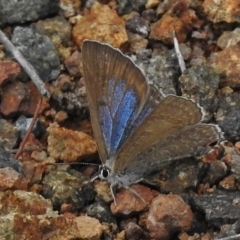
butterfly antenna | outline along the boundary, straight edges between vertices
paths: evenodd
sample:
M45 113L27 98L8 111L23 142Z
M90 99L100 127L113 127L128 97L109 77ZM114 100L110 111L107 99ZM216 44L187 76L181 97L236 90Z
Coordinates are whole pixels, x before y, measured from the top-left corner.
M69 162L71 163L67 162L69 163L65 162L61 162L63 163L55 163L58 165L63 165L67 164L74 165L80 165L78 164L83 165L95 166L99 167L99 164L90 163L82 162Z

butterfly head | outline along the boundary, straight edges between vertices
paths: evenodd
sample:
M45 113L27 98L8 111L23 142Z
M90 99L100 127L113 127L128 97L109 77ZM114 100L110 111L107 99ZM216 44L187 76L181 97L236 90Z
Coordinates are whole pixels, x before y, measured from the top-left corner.
M123 174L116 174L111 171L111 168L104 164L102 165L100 165L97 173L92 177L91 182L99 178L99 179L107 181L113 186L117 186L121 187L122 186L124 187L130 185L129 178Z
M98 179L109 181L107 182L111 183L117 184L117 182L112 172L111 173L111 169L108 166L104 165L100 165L97 173L92 177L91 182L95 181L93 180L100 178Z
M111 171L110 170L107 166L103 165L100 165L98 172L98 177L103 180L108 180L109 175L111 175Z

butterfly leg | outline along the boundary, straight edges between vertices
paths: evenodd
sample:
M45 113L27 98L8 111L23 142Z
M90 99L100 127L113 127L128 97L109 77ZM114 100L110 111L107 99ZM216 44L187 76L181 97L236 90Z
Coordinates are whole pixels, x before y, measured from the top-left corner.
M110 188L111 194L113 198L115 205L116 207L117 203L116 205L116 200L113 189L117 184L115 183L111 183Z

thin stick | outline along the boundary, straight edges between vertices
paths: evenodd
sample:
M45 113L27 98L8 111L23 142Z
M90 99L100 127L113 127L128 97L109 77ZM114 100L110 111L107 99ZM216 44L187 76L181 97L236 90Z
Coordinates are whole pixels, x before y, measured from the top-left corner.
M15 157L17 160L19 156L22 152L23 148L26 143L29 136L36 121L39 113L43 98L41 97L39 101L36 109L32 120L30 125L25 136L24 137L24 138L21 143L17 152L15 155Z
M175 51L177 56L179 65L181 70L181 73L184 73L186 69L185 63L182 55L179 48L179 44L175 34L175 31L173 31L173 39Z
M10 51L14 57L22 67L28 75L35 85L41 94L41 95L49 98L50 96L50 95L45 86L43 82L40 78L36 72L34 68L23 56L18 49L17 49L0 29L0 40L8 51Z

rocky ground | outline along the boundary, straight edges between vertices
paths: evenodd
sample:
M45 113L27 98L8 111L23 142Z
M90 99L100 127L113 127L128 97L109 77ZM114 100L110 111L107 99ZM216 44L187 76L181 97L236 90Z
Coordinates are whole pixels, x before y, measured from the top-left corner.
M0 0L0 25L5 34L35 68L50 93L50 98L45 97L39 106L41 95L27 75L5 47L0 44L0 82L1 90L0 115L0 239L36 240L41 239L121 240L150 239L176 239L183 240L214 239L225 240L240 239L240 141L240 27L240 9L239 0L206 0L202 1L194 0L138 0L92 1L70 0L24 0L20 1L8 0ZM173 163L146 179L155 185L134 184L133 189L144 198L144 202L127 190L119 189L116 195L117 206L114 204L107 182L99 180L89 184L89 180L97 170L96 166L73 164L80 161L95 163L100 163L90 123L82 71L81 45L86 38L108 43L128 54L141 69L148 80L152 82L165 94L177 94L194 100L200 104L206 112L204 122L217 123L225 134L226 141L215 147L206 156L181 160ZM188 70L181 74L173 45L173 30L175 32ZM15 154L28 130L36 109L38 110L38 119L20 152Z

